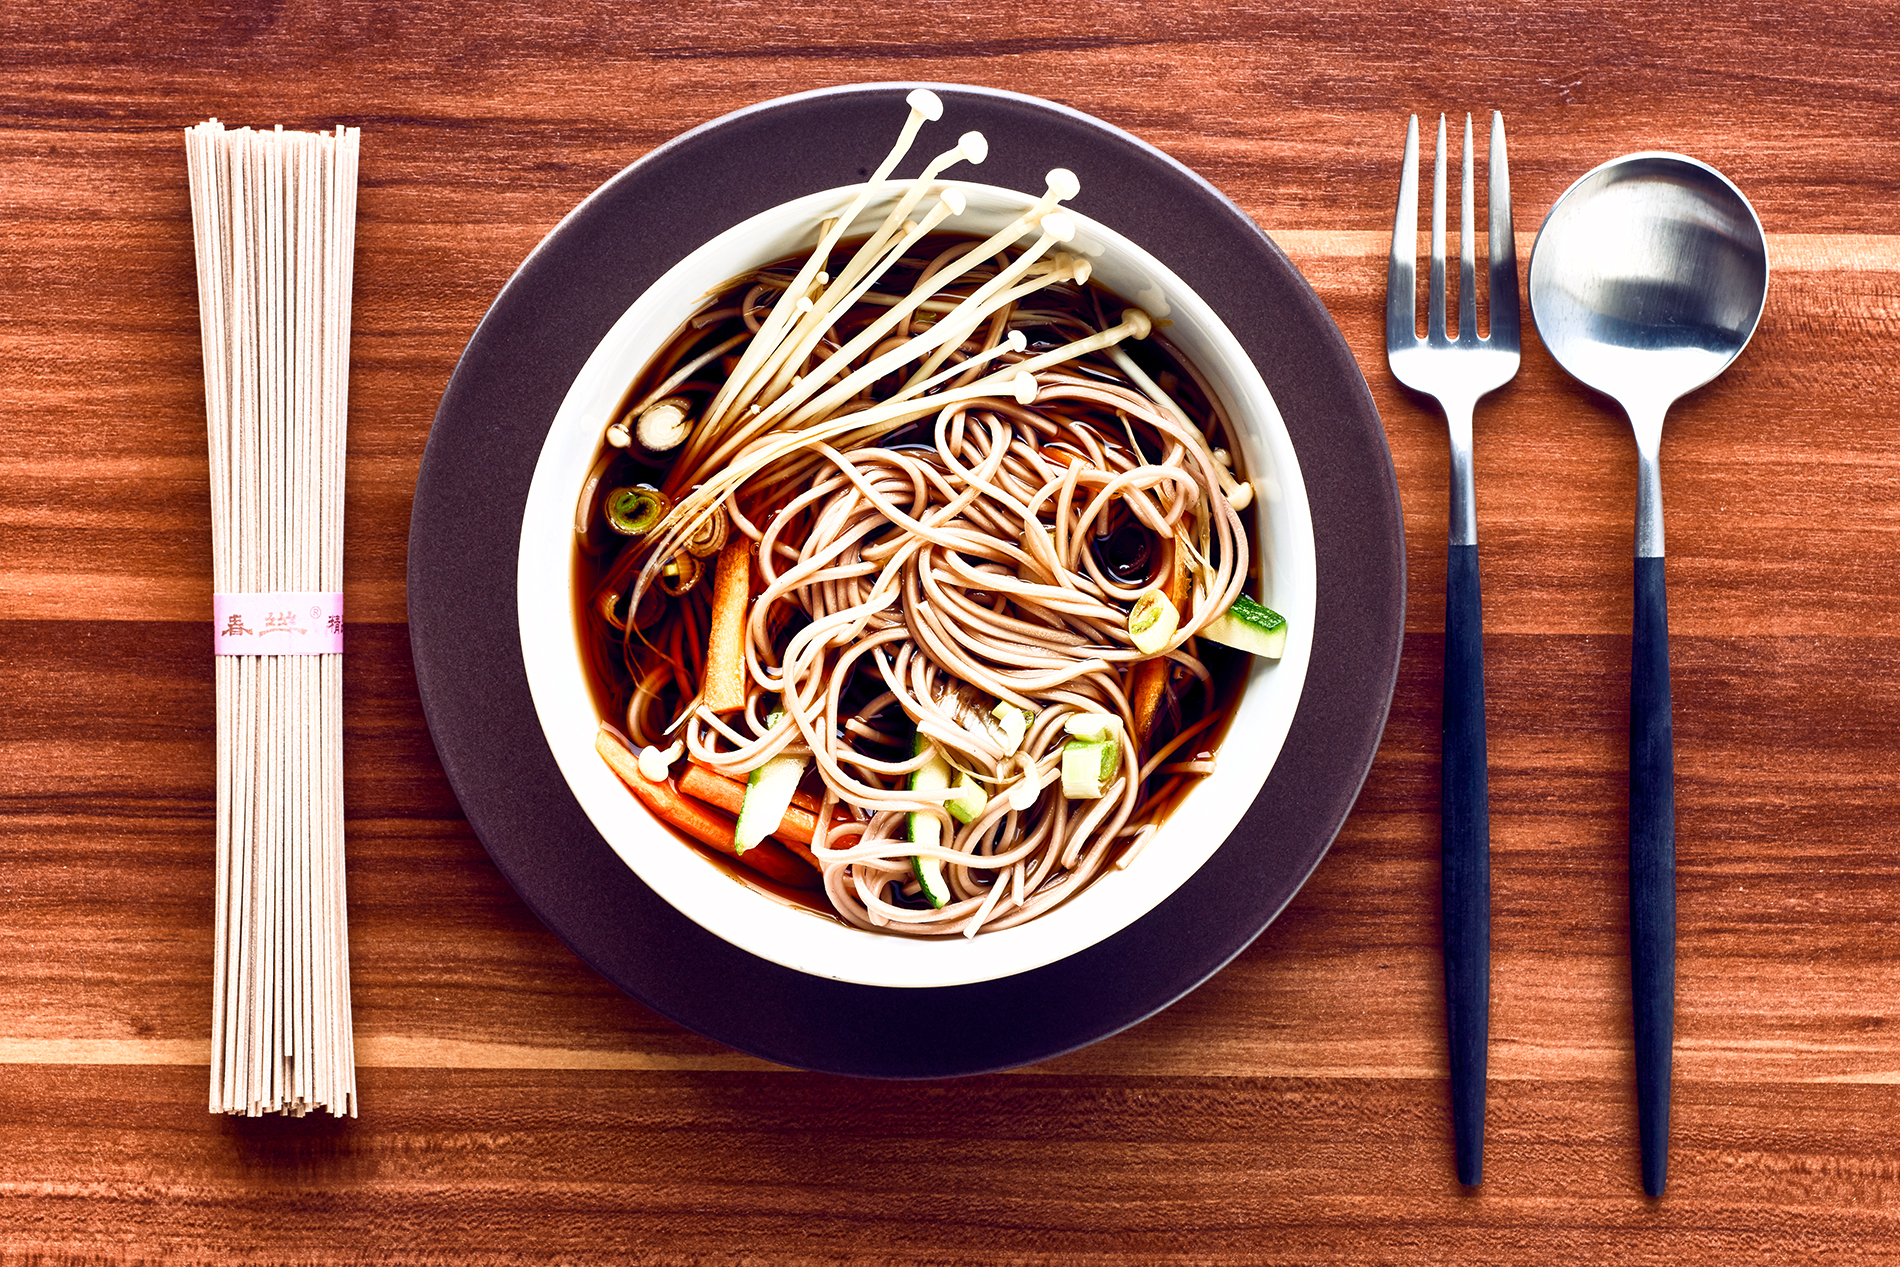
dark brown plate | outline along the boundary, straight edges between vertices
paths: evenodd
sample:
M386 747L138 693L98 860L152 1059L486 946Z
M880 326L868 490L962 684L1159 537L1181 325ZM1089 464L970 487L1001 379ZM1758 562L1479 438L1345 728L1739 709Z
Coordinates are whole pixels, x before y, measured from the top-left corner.
M841 983L795 972L743 952L692 923L647 888L605 844L572 796L543 740L521 660L514 595L522 509L547 428L586 358L628 306L673 262L728 226L792 197L865 179L903 120L910 83L826 89L765 103L698 127L637 161L574 210L522 265L476 330L446 388L423 458L413 511L408 566L409 623L420 693L440 758L473 829L522 899L585 961L632 996L680 1024L741 1050L791 1066L868 1077L925 1078L993 1071L1046 1059L1112 1035L1178 1000L1244 949L1291 899L1325 854L1351 808L1377 749L1396 680L1404 618L1404 541L1393 465L1369 391L1342 335L1296 267L1237 207L1179 163L1125 133L1061 105L998 91L931 84L947 105L943 129L984 131L992 143L982 182L1039 191L1050 167L1074 169L1083 189L1071 205L1144 246L1211 303L1249 352L1278 404L1298 454L1314 522L1319 610L1302 698L1279 760L1240 826L1189 882L1132 927L1068 959L1012 977L966 986L911 990ZM903 176L936 151L920 143Z

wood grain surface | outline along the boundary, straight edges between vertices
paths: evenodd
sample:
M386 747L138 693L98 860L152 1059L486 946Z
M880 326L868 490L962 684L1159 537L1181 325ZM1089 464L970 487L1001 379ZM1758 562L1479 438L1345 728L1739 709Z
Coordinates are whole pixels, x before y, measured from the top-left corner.
M1900 441L1899 6L1889 3L1636 4L1108 3L1082 10L999 4L644 5L11 1L0 12L0 1079L0 1261L1619 1263L1857 1262L1900 1258L1900 786L1893 773L1900 686ZM1272 235L1312 281L1358 356L1384 420L1404 500L1411 588L1402 674L1379 759L1328 860L1279 921L1211 982L1147 1023L1075 1054L1015 1073L925 1084L861 1082L773 1067L679 1029L591 974L514 897L463 820L429 741L409 659L403 583L409 507L434 408L459 351L509 273L568 209L628 162L684 130L746 104L821 85L902 78L980 84L1050 97L1131 131L1204 174ZM1719 166L1749 194L1769 232L1773 281L1762 329L1734 369L1671 413L1664 451L1677 737L1681 917L1675 1144L1668 1195L1645 1201L1637 1180L1626 970L1624 775L1635 456L1621 417L1561 374L1527 325L1522 373L1478 412L1477 484L1487 636L1495 910L1491 1111L1485 1185L1464 1192L1452 1176L1437 930L1438 685L1448 459L1435 407L1395 385L1382 360L1383 264L1406 114L1506 112L1521 259L1556 195L1596 162L1640 148L1682 150ZM199 335L181 128L215 115L231 124L364 128L349 443L347 720L350 909L361 1119L229 1121L206 1113L213 885L209 515Z

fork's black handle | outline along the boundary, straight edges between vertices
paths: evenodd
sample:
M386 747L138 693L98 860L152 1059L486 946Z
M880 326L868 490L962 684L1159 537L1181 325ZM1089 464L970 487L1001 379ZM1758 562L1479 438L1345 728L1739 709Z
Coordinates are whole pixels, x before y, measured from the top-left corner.
M1640 1151L1643 1185L1648 1196L1661 1196L1666 1180L1670 1109L1675 981L1675 845L1672 714L1663 556L1636 558L1631 693L1629 841L1632 978Z
M1461 1184L1476 1185L1481 1182L1488 1050L1490 899L1487 749L1485 726L1481 604L1477 545L1451 544L1448 559L1442 731L1441 802L1443 934L1456 1169Z

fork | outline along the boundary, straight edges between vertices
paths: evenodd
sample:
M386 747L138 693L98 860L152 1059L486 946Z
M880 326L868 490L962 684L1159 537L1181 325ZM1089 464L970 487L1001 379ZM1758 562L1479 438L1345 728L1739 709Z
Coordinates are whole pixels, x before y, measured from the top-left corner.
M1475 277L1472 124L1467 114L1463 152L1457 337L1447 337L1446 214L1446 133L1444 117L1439 120L1433 197L1427 335L1417 335L1416 292L1418 122L1415 114L1408 123L1388 274L1387 347L1389 368L1402 385L1437 398L1447 418L1451 455L1441 766L1441 832L1444 952L1455 1156L1458 1181L1471 1187L1481 1182L1489 1008L1489 831L1481 611L1472 456L1472 421L1476 402L1514 377L1520 362L1518 287L1503 117L1493 111L1489 152L1488 239L1488 334L1479 337Z

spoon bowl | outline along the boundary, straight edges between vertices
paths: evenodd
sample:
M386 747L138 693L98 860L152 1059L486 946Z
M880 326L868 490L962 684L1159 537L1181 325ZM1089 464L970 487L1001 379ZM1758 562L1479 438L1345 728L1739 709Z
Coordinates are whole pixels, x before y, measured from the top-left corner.
M1659 422L1670 403L1718 376L1746 348L1763 312L1768 272L1765 236L1755 211L1738 189L1714 168L1684 155L1651 152L1626 156L1592 170L1569 188L1547 217L1532 252L1528 286L1534 321L1547 350L1578 380Z
M1675 400L1712 380L1741 354L1759 323L1766 297L1768 265L1765 235L1752 207L1736 187L1712 167L1682 155L1648 152L1622 157L1588 172L1558 200L1539 231L1528 270L1528 294L1536 329L1551 355L1580 382L1618 401L1629 415L1638 450L1630 725L1629 873L1632 986L1642 1180L1648 1195L1660 1196L1666 1179L1674 1014L1675 870L1673 752L1659 455L1663 417Z

